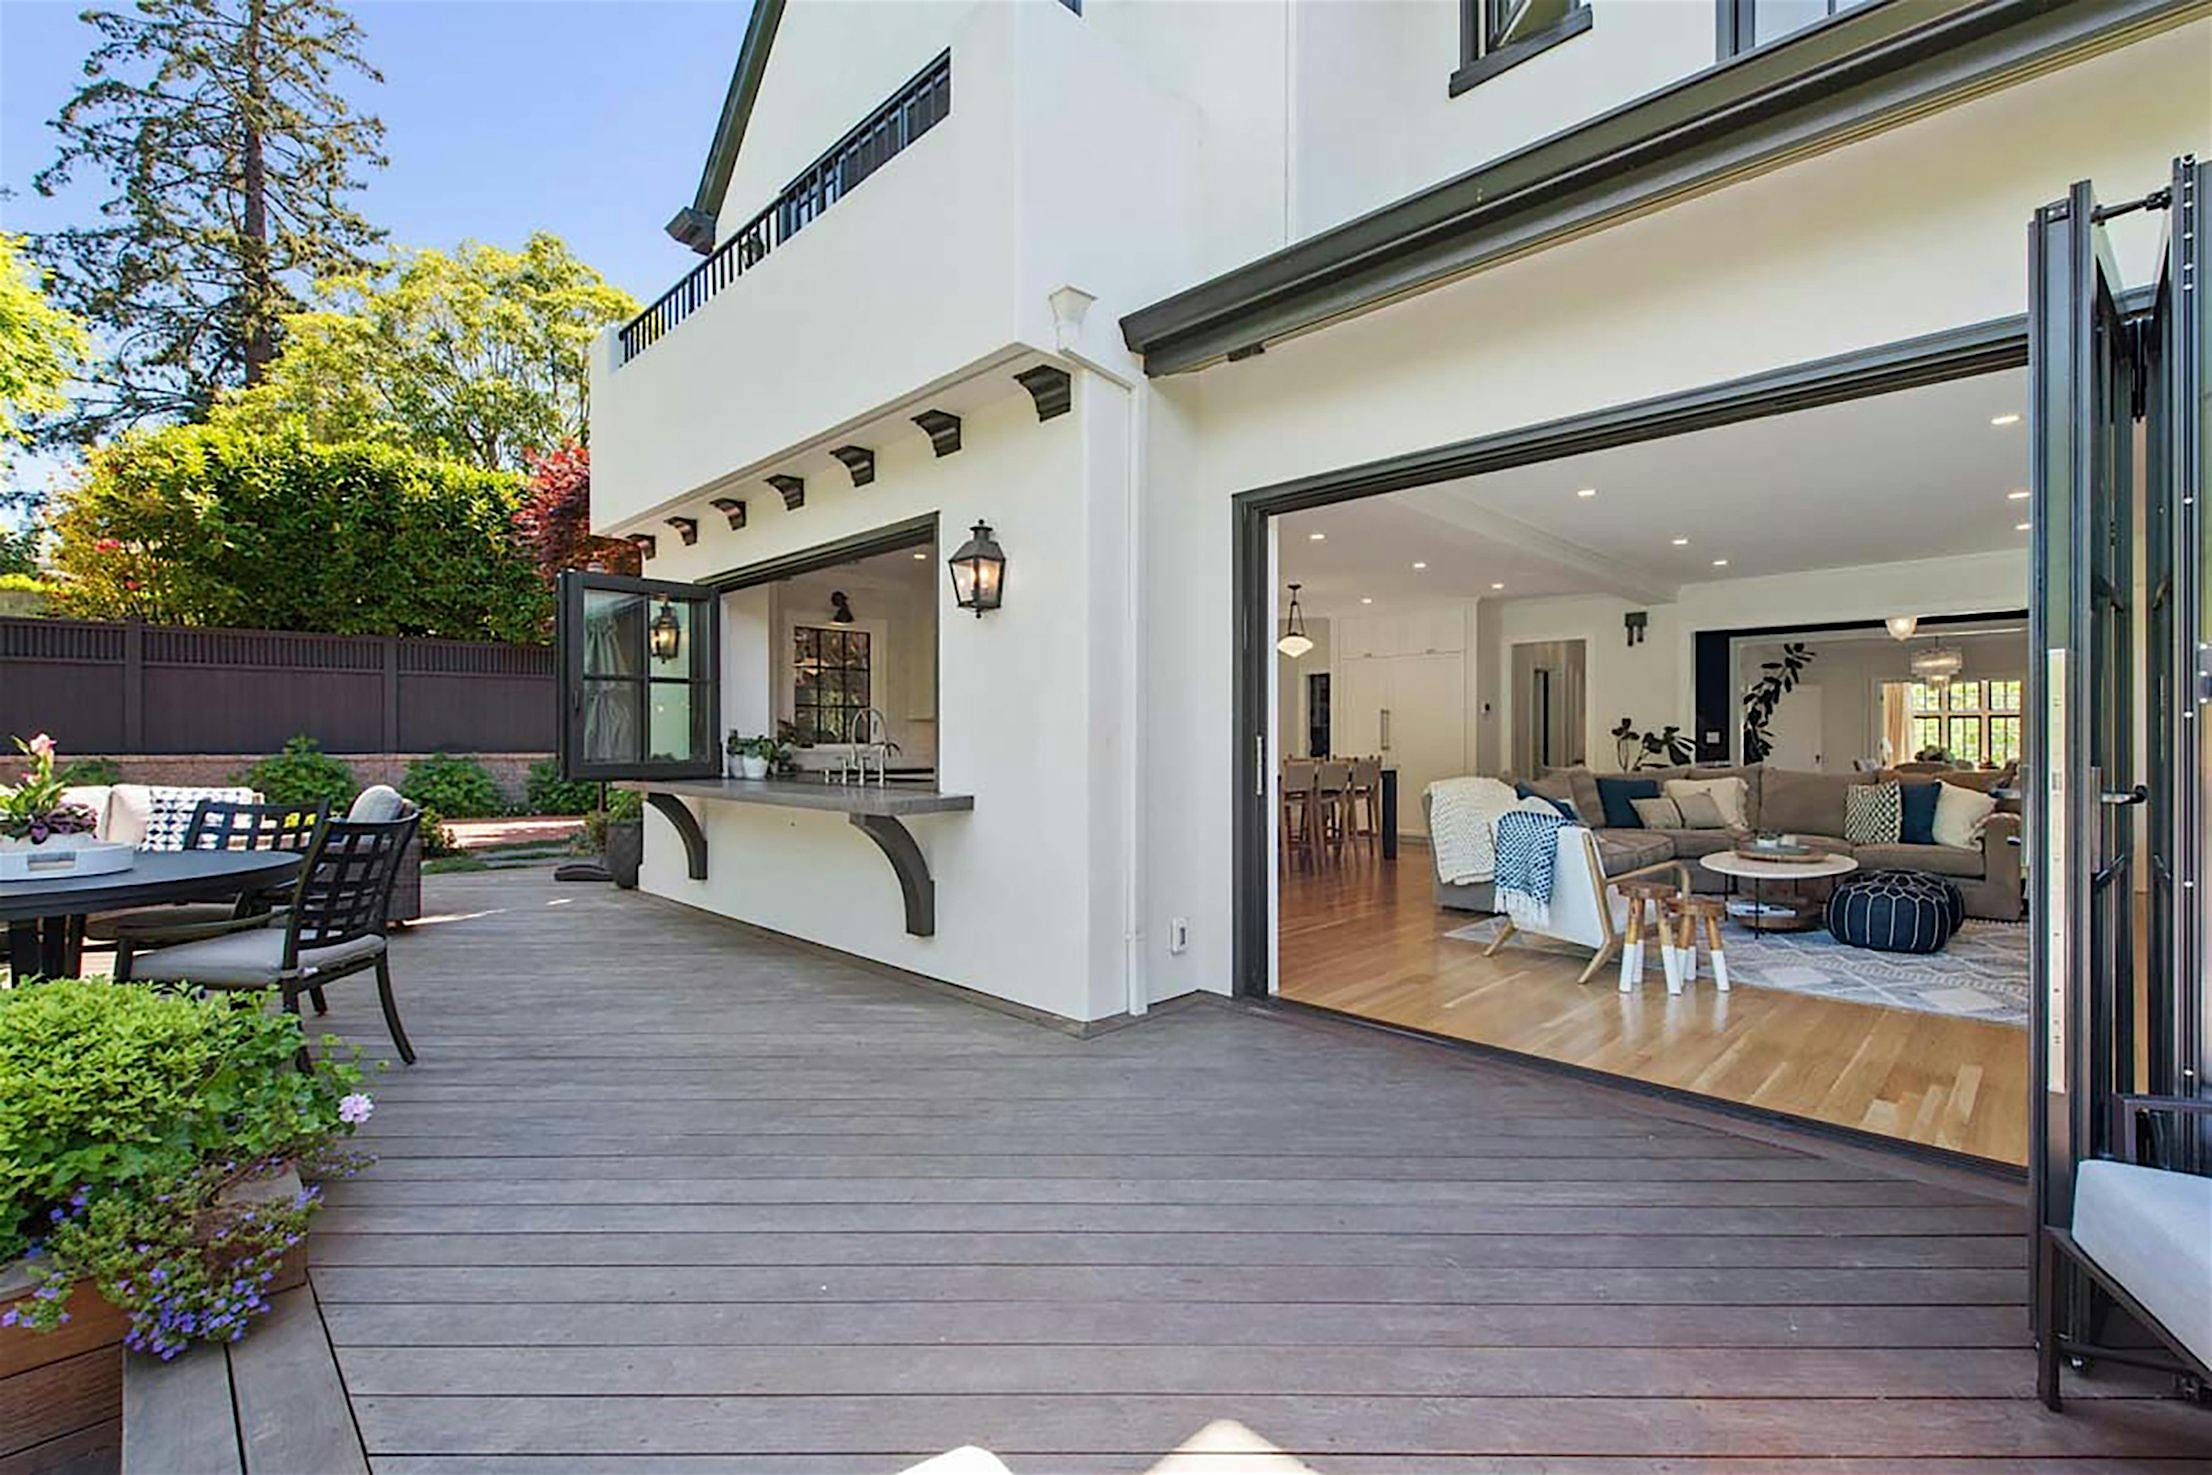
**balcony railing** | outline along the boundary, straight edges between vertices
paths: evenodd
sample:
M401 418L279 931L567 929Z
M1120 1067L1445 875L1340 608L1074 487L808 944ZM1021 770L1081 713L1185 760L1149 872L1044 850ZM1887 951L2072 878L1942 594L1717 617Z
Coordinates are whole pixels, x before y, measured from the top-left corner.
M798 175L779 195L665 294L620 330L620 363L638 356L738 277L812 221L950 113L951 101L951 54L947 50Z

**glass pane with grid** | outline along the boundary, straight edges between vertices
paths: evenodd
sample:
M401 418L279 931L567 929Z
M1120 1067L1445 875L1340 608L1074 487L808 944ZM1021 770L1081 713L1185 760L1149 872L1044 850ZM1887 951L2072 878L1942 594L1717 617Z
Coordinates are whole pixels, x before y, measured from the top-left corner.
M2017 716L1999 716L1988 718L1989 734L1989 761L1998 764L2017 762L2021 756L2021 718Z
M855 717L872 705L871 637L866 631L802 626L794 627L793 722L800 741L812 743L842 743L850 741Z
M1944 747L1943 719L1936 717L1915 717L1912 723L1912 745L1914 757L1929 750L1939 750Z

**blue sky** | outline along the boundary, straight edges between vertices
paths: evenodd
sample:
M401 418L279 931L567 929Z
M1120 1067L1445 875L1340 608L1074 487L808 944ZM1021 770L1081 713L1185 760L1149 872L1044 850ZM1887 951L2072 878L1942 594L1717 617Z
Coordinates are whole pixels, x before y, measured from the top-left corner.
M447 247L467 236L512 246L536 228L561 234L578 254L642 301L658 295L698 259L661 233L667 218L691 200L743 35L751 0L362 0L351 6L364 31L366 55L386 81L353 88L362 106L386 122L389 167L371 175L356 204L398 244ZM88 218L106 189L103 180L48 201L29 190L30 177L52 159L54 142L47 124L76 84L95 33L77 19L87 0L0 0L0 186L0 227L23 233Z

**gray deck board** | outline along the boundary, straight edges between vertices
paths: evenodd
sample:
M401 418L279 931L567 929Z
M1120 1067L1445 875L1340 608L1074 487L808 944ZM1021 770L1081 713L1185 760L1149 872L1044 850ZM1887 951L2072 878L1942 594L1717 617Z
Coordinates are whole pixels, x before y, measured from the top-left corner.
M273 1310L252 1334L228 1349L246 1475L286 1475L292 1471L321 1475L368 1475L364 1450L312 1290L304 1287L273 1296Z
M198 1347L167 1362L142 1352L126 1353L121 1467L125 1475L243 1475L244 1469L234 1411L226 1348L218 1345Z
M1365 1031L1206 1003L1084 1040L642 897L512 872L429 878L429 920L394 944L398 992L422 1061L379 1075L365 1143L382 1161L332 1191L315 1239L315 1289L377 1475L739 1475L893 1471L963 1443L989 1447L1017 1472L1142 1472L1180 1448L1178 1471L1243 1475L1269 1444L1318 1472L1387 1475L1685 1475L2183 1471L2200 1465L2212 1416L2148 1397L2144 1382L2091 1378L2062 1419L2033 1405L2021 1206L2008 1190L1880 1161ZM371 990L341 982L327 1024L387 1055Z

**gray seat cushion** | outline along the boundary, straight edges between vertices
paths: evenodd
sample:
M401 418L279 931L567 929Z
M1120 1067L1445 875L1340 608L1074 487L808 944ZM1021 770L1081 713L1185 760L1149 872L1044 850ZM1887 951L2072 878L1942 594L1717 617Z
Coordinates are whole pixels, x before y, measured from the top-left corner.
M1934 845L1898 844L1862 846L1851 851L1863 870L1898 869L1979 880L1985 872L1983 850Z
M1648 832L1666 838L1671 844L1673 856L1686 860L1733 849L1744 837L1736 832L1725 829L1660 829Z
M1598 848L1601 867L1606 876L1614 876L1671 859L1674 853L1672 842L1662 832L1606 829L1593 832Z
M155 951L132 961L131 976L138 981L187 982L207 987L264 988L285 981L281 965L285 935L283 928L271 926L205 939ZM374 957L384 951L387 939L373 935L330 946L301 949L296 977L304 982L348 963Z
M2212 1365L2212 1179L2111 1161L2093 1160L2081 1163L2077 1172L2072 1235L2082 1250L2147 1309L2201 1361Z

